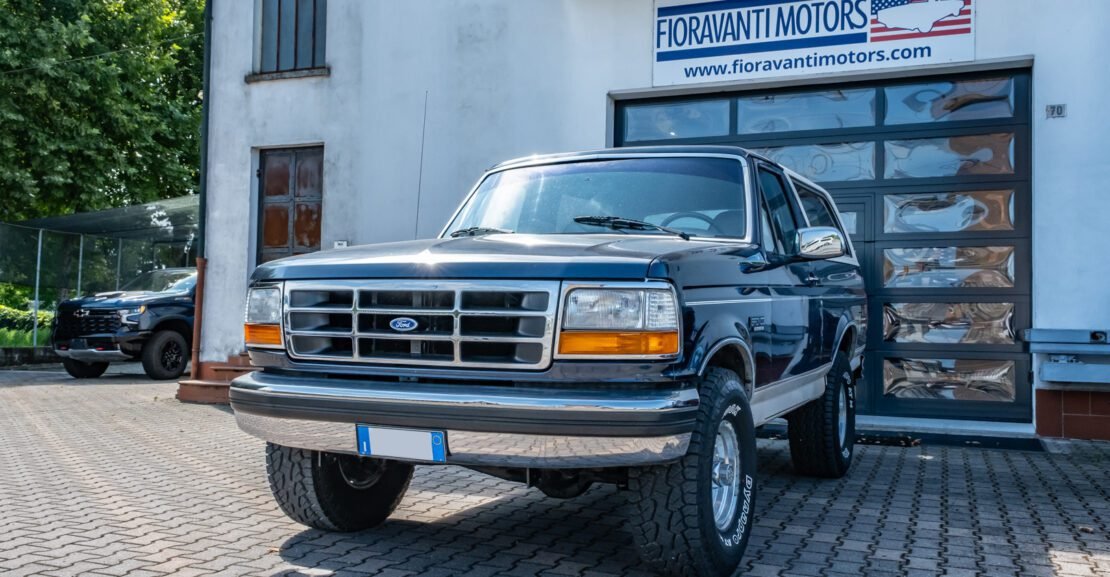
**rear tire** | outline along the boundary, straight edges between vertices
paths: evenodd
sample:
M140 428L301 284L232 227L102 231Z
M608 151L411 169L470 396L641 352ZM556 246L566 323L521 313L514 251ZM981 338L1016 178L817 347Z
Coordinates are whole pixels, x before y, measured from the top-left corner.
M412 464L293 448L267 443L267 472L272 492L281 510L294 521L320 530L348 532L373 528L383 523L394 510L406 492L413 473Z
M179 378L184 372L188 359L188 345L186 339L178 332L171 330L163 330L155 333L152 337L143 347L141 356L144 371L151 379L162 380L169 380Z
M797 409L788 416L788 434L792 461L797 474L826 478L840 478L846 474L851 464L855 437L855 384L847 354L841 351L834 358L832 367L826 378L825 390L823 396Z
M732 371L713 367L699 385L701 397L699 411L687 454L680 461L667 465L633 469L629 471L630 523L634 540L644 561L664 574L697 577L713 577L731 575L740 563L749 539L754 517L756 446L752 413L739 376Z
M109 366L108 362L96 362L88 363L67 358L63 358L62 363L66 371L71 377L79 379L86 379L97 378L104 374Z

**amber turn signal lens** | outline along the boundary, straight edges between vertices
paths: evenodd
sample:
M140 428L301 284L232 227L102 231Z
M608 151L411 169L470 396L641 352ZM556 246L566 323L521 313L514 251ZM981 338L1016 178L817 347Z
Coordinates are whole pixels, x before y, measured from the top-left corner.
M575 331L573 332L563 332L560 337L558 354L569 355L664 355L677 354L679 350L679 341L677 332L615 332Z
M248 323L244 325L244 336L246 345L263 346L277 346L279 347L283 345L281 331L279 325L271 324L260 324Z

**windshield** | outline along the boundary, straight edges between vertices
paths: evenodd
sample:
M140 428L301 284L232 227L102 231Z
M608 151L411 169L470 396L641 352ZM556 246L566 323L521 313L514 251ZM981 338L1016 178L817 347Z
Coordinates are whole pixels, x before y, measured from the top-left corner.
M123 286L121 290L130 292L135 291L160 292L186 292L192 289L196 282L196 271L176 269L178 270L155 270L142 274Z
M493 173L484 180L444 234L473 227L533 234L619 233L624 234L674 234L651 228L621 229L574 220L579 217L616 217L638 220L687 233L691 236L740 238L746 235L745 191L742 164L734 159L703 157L655 157L574 162L523 167Z

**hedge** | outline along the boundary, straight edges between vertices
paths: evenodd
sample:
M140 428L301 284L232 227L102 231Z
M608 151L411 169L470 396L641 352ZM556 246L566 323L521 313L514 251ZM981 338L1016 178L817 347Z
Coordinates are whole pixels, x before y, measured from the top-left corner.
M29 331L33 330L34 324L34 313L30 311L24 311L0 305L0 329L9 329L19 331ZM39 311L39 328L49 330L54 316L52 312L44 311Z

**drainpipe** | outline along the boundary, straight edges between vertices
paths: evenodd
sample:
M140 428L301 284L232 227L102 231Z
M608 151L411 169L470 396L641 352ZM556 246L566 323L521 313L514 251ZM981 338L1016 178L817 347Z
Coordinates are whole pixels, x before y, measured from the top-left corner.
M42 260L43 234L43 229L38 229L34 292L33 315L32 357L33 358L37 357L39 325L40 293L41 264Z
M199 362L201 342L206 268L206 207L209 146L208 140L211 93L210 87L212 31L212 5L215 0L206 0L204 10L204 41L202 87L202 118L200 139L199 198L199 212L197 244L197 282L195 287L194 322L192 342L190 379L195 380L199 377Z

